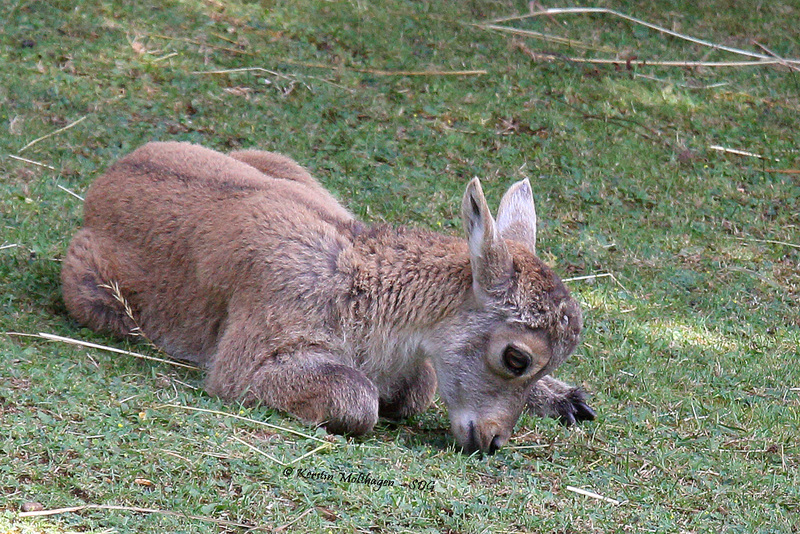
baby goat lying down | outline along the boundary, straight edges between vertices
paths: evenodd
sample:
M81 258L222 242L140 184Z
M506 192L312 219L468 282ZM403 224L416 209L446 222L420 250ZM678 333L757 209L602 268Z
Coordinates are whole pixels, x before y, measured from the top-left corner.
M504 196L494 221L477 178L468 184L461 207L467 240L428 231L362 225L299 165L287 157L263 151L241 151L226 155L187 143L149 143L116 163L88 189L83 227L72 240L62 270L63 295L69 311L80 323L125 337L140 331L170 355L207 367L206 391L225 399L260 402L337 433L362 434L371 430L379 417L406 418L428 408L437 388L448 410L453 434L463 450L493 452L506 443L526 403L535 414L560 418L565 424L595 418L581 391L549 376L576 347L582 327L581 311L560 280L535 254L536 218L529 181L515 183ZM120 292L130 309L119 302L111 288Z

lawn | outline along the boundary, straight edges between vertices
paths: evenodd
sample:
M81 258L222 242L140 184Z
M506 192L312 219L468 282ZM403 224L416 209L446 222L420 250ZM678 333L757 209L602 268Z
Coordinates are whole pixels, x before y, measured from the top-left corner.
M543 6L519 1L328 1L176 0L160 2L10 0L0 3L0 400L0 533L127 532L294 532L798 532L800 528L800 65L800 7L790 2L754 3L736 0L649 2L599 0L594 5L619 12L527 14ZM224 151L254 147L282 152L302 163L361 219L421 227L461 235L460 200L468 180L479 175L492 207L511 182L530 176L539 215L540 256L563 277L585 310L583 344L555 376L586 388L599 418L576 429L524 414L509 445L490 457L462 455L453 448L446 411L439 400L429 411L402 424L383 422L364 439L333 437L270 409L227 404L202 392L203 373L133 356L15 333L61 336L153 357L164 356L145 343L132 344L88 331L67 317L59 287L60 262L83 214L80 197L108 164L150 140L185 140Z

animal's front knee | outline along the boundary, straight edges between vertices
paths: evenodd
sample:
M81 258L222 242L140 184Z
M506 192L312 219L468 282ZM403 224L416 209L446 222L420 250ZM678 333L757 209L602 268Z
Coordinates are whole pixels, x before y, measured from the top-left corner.
M369 432L378 420L378 389L361 371L326 359L321 361L316 356L299 354L282 362L271 360L258 368L238 368L236 364L239 360L235 358L218 357L211 365L205 384L206 391L223 399L259 403L288 413L306 422L322 426L329 432L337 434L359 435ZM242 346L238 352L248 352Z
M328 407L327 412L324 416L325 420L319 422L325 427L328 432L337 434L360 435L371 431L377 422L379 409L379 397L377 387L362 373L350 367L335 365L331 372L335 373L328 392Z

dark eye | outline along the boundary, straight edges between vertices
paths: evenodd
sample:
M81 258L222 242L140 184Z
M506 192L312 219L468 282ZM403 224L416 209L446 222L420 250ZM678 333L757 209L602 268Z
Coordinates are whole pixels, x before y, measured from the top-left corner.
M510 345L503 351L503 363L508 370L515 376L521 376L531 364L531 360L530 356Z

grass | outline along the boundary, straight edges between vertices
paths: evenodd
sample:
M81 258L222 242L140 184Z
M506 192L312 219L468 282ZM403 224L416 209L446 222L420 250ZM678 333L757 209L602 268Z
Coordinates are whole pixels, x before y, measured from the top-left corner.
M0 215L0 332L46 332L157 356L146 344L129 345L82 329L67 317L59 293L59 261L81 219L81 202L61 187L82 195L107 164L149 140L184 139L222 150L256 146L286 153L303 163L361 218L459 232L458 205L467 180L480 175L492 206L513 179L532 177L540 219L541 256L566 278L609 273L614 276L568 282L585 309L584 344L557 375L586 387L600 418L576 430L524 415L509 447L489 458L468 457L453 451L442 404L404 424L382 423L363 440L327 437L271 410L227 405L203 393L201 373L98 350L25 337L0 336L0 533L243 531L236 523L288 532L798 532L800 440L798 347L800 343L800 76L786 67L698 68L627 67L624 58L742 60L600 14L517 20L506 24L581 41L586 49L479 29L473 23L526 12L526 2L424 2L191 0L145 3L86 0L43 2L19 0L0 4L0 9ZM705 40L760 52L754 41L785 58L798 58L797 8L788 3L694 2L648 3L604 0L596 3ZM555 55L622 58L618 66L532 61L525 49ZM86 507L48 517L20 517L21 506L32 501L47 509ZM710 149L714 145L759 154L763 159ZM617 505L573 491L568 485L621 502ZM449 75L461 70L484 70L487 74Z

